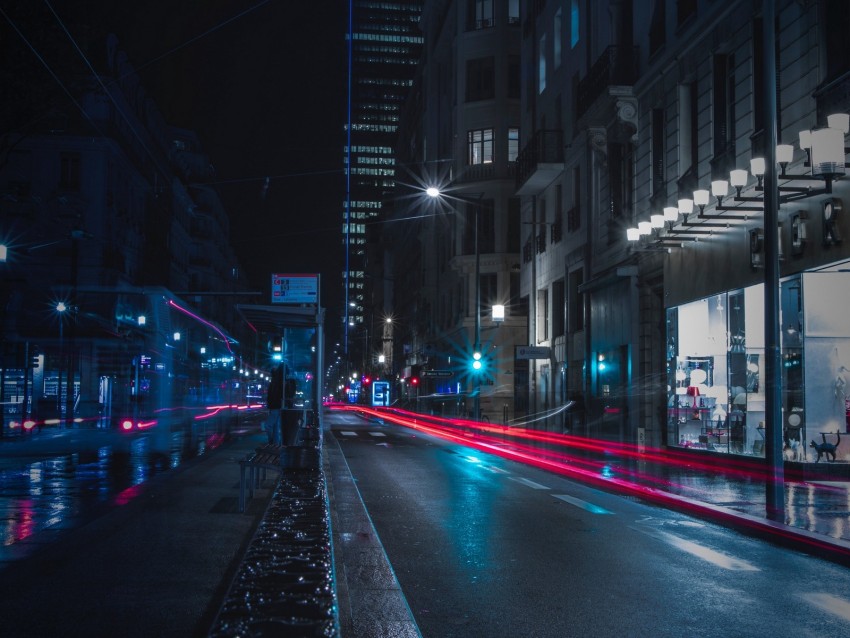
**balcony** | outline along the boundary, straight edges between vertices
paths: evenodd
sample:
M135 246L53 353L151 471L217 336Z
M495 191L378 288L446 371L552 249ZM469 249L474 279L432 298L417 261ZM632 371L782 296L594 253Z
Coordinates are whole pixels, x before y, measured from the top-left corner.
M582 117L605 91L609 86L630 86L635 82L637 75L637 68L638 52L636 47L609 46L593 65L589 73L578 83L576 103L576 115L577 119Z
M564 153L563 130L538 130L518 155L516 165L516 179L517 195L531 195L540 193L554 181L564 170Z

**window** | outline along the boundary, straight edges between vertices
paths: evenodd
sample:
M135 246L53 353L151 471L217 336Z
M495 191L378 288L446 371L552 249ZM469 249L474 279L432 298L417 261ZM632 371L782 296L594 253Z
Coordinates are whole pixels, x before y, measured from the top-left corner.
M470 0L470 18L471 22L470 29L482 29L494 26L494 13L493 0Z
M75 191L79 191L81 182L80 171L80 162L81 164L80 154L75 152L62 152L60 155L60 171L59 188L64 190Z
M548 290L537 290L537 323L536 327L537 337L537 343L543 342L548 339L549 331L549 307Z
M651 131L652 185L652 197L664 197L665 173L664 148L664 113L663 109L657 108L652 110L651 121Z
M677 0L677 22L680 27L683 24L691 17L696 14L697 4L697 0Z
M482 200L478 202L466 202L465 213L466 221L463 239L463 254L470 255L475 254L475 221L476 207L478 211L478 245L480 254L495 253L494 206L493 200Z
M521 279L519 272L510 272L510 301L508 305L508 313L512 316L528 316L528 297L521 297L520 292Z
M581 174L579 165L573 168L572 182L573 202L573 206L567 213L567 231L572 232L577 231L581 225L580 202L581 204Z
M833 80L850 70L850 49L847 45L847 33L850 26L850 3L839 0L824 2L823 12L824 18L821 34L821 41L825 43L826 56L826 81Z
M468 131L468 165L474 165L492 163L494 158L493 139L494 132L492 128Z
M583 270L577 270L569 273L569 293L568 308L569 332L574 332L583 330L585 317L584 308L584 297L580 290L583 280Z
M570 19L570 44L571 48L575 48L579 42L580 26L580 17L579 0L571 0Z
M519 128L512 127L508 129L508 153L507 160L510 162L515 162L517 158L519 150Z
M495 70L494 57L490 56L485 58L473 59L467 61L466 77L466 101L476 101L495 98Z
M713 63L713 144L715 157L724 155L734 147L735 130L734 125L734 59L732 55L720 54L714 56Z
M553 32L553 69L557 70L560 66L562 53L562 32L563 28L562 9L559 7L555 13L554 17Z
M550 239L551 243L556 243L562 240L563 224L563 188L561 184L557 184L556 187L554 214L554 218L550 228Z
M520 19L519 0L508 0L508 24L520 24Z
M546 51L547 39L545 34L540 37L539 43L538 60L538 92L541 93L546 89Z
M654 54L665 44L666 12L666 4L667 0L655 0L655 5L651 21L649 33L649 50L650 56Z
M565 300L565 288L564 279L553 282L552 293L552 333L553 337L563 336L565 334L564 330Z
M690 172L696 171L698 160L698 143L697 134L698 130L697 113L697 84L693 82L688 84L680 84L678 88L679 106L679 124L678 128L679 142L679 178Z

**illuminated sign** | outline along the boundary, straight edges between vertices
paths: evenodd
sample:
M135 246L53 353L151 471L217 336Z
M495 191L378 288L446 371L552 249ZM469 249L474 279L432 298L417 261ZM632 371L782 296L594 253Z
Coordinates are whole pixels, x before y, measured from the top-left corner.
M271 300L272 304L318 304L319 298L319 274L272 274Z
M526 346L517 346L515 352L515 359L546 359L550 358L550 347Z

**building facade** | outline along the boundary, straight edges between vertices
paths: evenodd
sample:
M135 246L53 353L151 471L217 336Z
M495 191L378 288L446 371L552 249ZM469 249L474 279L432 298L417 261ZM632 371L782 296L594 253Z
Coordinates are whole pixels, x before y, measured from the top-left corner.
M399 116L410 87L420 55L422 35L419 29L422 2L406 0L391 3L351 0L349 4L350 17L349 44L349 107L347 144L345 151L347 194L343 211L342 238L346 257L344 303L345 351L355 371L363 372L376 367L384 346L382 322L393 313L392 289L381 225L386 216L386 209L393 204L397 174L396 145Z
M139 375L161 372L144 366L147 343L155 351L167 350L171 363L207 370L223 366L239 339L212 326L240 326L233 303L221 303L221 294L234 302L247 290L229 239L228 217L213 187L205 185L215 174L194 133L167 125L113 35L104 42L93 38L87 53L97 64L105 89L94 82L88 69L64 69L64 81L74 92L74 102L45 88L42 109L49 115L15 122L2 138L0 169L0 241L3 245L0 320L3 341L0 399L13 409L2 424L7 434L12 421L20 426L22 413L42 420L49 415L96 415L107 420L112 403L140 392ZM35 75L20 74L36 87ZM208 342L206 329L215 333Z
M519 148L520 96L520 23L518 2L432 2L425 5L422 18L425 48L415 87L405 113L399 152L407 166L408 196L396 215L411 218L406 227L395 228L395 271L399 281L396 312L403 316L398 323L400 353L404 353L403 379L418 382L419 407L439 413L475 416L476 407L482 420L511 424L527 416L525 368L515 360L514 347L525 344L525 311L519 291L519 201L514 195L515 165ZM475 347L480 346L482 368L476 371L472 366ZM493 321L492 306L504 306L504 321ZM438 196L430 199L424 192L429 187L438 189Z
M530 343L546 347L530 365L530 393L537 410L570 404L566 418L548 422L546 427L629 442L696 448L716 453L764 457L766 437L777 431L789 457L812 460L812 443L835 442L837 432L847 432L848 367L845 277L846 262L844 119L827 116L850 112L847 95L848 57L841 41L850 13L843 2L653 2L648 4L619 0L604 3L571 1L523 3L523 100L517 193L522 199L522 294L528 297ZM778 183L773 205L765 197L771 164ZM778 387L780 407L771 414L766 387ZM832 139L838 157L819 161L824 141ZM778 375L765 374L772 351L779 353ZM765 10L775 11L775 29L764 29ZM771 284L770 262L777 258L779 283ZM771 60L777 81L769 85ZM770 324L780 327L773 341Z

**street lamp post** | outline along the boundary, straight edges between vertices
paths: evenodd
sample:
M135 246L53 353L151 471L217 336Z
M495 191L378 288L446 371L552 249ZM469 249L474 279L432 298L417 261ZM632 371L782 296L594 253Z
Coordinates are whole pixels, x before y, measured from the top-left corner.
M480 420L480 400L482 359L480 334L481 326L480 305L481 307L480 258L479 233L480 202L475 202L456 196L463 201L473 204L475 213L474 222L475 282L475 297L473 367L474 382L473 399L473 419ZM440 198L442 194L439 188L431 186L426 189L426 194L433 198Z
M60 351L57 381L57 414L61 417L61 396L62 379L64 371L64 330L63 326L64 322L64 313L68 308L64 302L60 301L56 305L56 310L59 314L59 347Z

